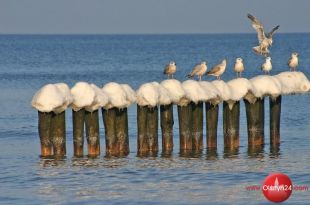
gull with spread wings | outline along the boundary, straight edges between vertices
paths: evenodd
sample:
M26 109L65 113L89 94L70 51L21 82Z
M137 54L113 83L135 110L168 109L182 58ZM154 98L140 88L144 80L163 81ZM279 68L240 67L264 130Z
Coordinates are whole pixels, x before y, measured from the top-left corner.
M257 18L250 14L248 14L248 18L250 19L252 23L252 27L256 30L258 34L259 46L257 46L253 47L253 51L258 54L267 57L265 56L269 56L270 51L268 50L269 46L272 46L273 42L272 37L274 33L280 26L278 25L271 30L267 35L266 37L262 23L257 19Z

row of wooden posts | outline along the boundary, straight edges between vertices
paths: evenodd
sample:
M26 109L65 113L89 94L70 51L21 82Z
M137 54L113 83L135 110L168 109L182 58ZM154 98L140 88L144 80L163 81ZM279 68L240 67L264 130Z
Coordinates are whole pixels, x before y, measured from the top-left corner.
M178 114L180 145L180 152L183 153L203 150L203 106L205 106L207 148L211 150L217 147L218 116L219 110L219 105L214 105L209 102L200 102L196 104L192 102L185 106L177 106ZM171 153L173 149L173 127L174 123L173 114L173 104L153 107L141 106L137 105L137 127L138 131L137 142L137 149L138 155L155 155L158 151L158 134L159 120L162 134L162 149L163 153ZM47 113L39 112L39 133L41 145L41 157L64 157L66 153L65 111L58 114L51 112ZM128 113L127 115L127 108L121 109L113 108L108 110L102 109L102 113L105 133L106 156L125 156L129 154ZM91 112L82 109L78 111L72 111L73 125L73 138L74 156L78 157L82 157L84 153L83 149L84 145L84 129L85 127L88 147L88 156L97 158L100 154L99 115L98 110ZM262 146L264 143L264 98L257 98L256 103L251 103L245 99L244 100L246 111L248 138L248 147L255 147ZM238 100L230 110L227 102L223 102L223 125L224 147L230 149L235 149L239 147L240 102ZM280 142L280 128L281 96L274 98L269 97L270 111L270 145L277 146ZM160 110L160 121L158 113Z

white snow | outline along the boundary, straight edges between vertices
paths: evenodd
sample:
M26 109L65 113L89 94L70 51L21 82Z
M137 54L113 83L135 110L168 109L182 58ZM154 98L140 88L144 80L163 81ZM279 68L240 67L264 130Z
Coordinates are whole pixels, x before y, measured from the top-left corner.
M147 106L154 107L158 105L159 101L159 93L157 84L159 83L155 82L150 82L152 83L148 83L142 84L136 92L137 96L137 104L141 106Z
M103 108L108 109L115 107L120 109L125 108L131 104L127 98L127 94L123 88L120 84L113 82L111 82L104 85L105 86L101 89L108 95L109 99L109 103Z
M95 91L95 96L92 103L84 108L90 112L92 112L99 109L99 108L103 107L108 104L109 100L109 98L107 94L94 84L90 84L91 88Z
M183 90L185 91L185 98L186 98L188 102L184 101L179 103L182 103L180 104L185 105L190 101L194 102L196 104L200 101L205 101L208 99L208 95L207 94L204 90L200 85L198 81L192 80L187 80L182 83Z
M185 93L182 87L182 85L180 81L173 79L167 79L169 80L165 80L160 83L168 92L171 100L173 103L178 104L181 99L185 96Z
M127 84L121 84L121 86L125 92L126 93L126 97L127 101L128 102L126 107L128 107L132 104L136 102L136 94L134 90Z
M216 87L215 85L210 82L206 81L200 81L199 83L203 90L205 91L206 95L206 99L205 99L206 101L216 99L220 98L219 97L219 91Z
M64 83L57 83L55 84L54 84L59 90L63 96L63 101L64 99L63 105L54 110L55 113L60 113L67 109L68 107L69 106L70 106L73 101L73 95L72 97L70 89L68 85Z
M227 101L231 99L231 88L222 80L215 80L211 82L213 83L212 84L216 87L219 92L219 96L222 101Z
M33 98L31 103L34 108L42 112L52 112L58 113L64 111L71 102L70 103L71 98L66 89L68 88L67 85L63 84L57 84L57 86L54 84L47 84L37 91Z
M261 98L267 95L269 95L273 97L277 97L277 96L281 95L282 88L280 82L276 77L267 75L260 75L250 79L253 88L252 93L256 98Z
M96 92L93 88L92 86L85 82L77 82L71 89L71 93L73 97L72 109L76 111L77 111L85 107L91 106L92 105L94 101L96 96Z
M244 78L237 78L232 80L231 80L227 82L228 87L229 87L231 92L230 94L230 98L229 100L235 101L239 101L250 91L254 90L252 87L252 85L248 79Z
M282 93L280 94L285 95L298 93L302 93L309 92L310 90L310 83L307 77L301 72L293 72L287 71L289 72L285 72L279 73L280 74L273 76L276 78L280 81L282 89Z

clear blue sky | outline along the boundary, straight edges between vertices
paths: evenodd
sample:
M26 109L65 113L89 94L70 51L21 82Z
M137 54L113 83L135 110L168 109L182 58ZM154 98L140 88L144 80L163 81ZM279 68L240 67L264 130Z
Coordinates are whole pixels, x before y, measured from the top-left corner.
M85 34L89 33L94 34L107 34L116 33L120 34L129 33L237 33L254 32L246 15L249 12L260 18L268 31L273 26L278 24L282 25L279 32L310 32L310 0L216 0L212 1L206 0L0 0L0 34L14 33L21 34L28 33L37 34L35 33L60 34Z

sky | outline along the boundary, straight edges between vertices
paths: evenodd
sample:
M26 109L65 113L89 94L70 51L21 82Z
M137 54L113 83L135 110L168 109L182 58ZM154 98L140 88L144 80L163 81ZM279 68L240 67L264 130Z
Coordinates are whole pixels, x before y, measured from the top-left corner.
M259 18L264 25L265 29L269 31L272 27L279 24L281 26L279 32L310 32L310 4L309 0L0 0L0 34L147 34L192 33L245 33L254 32L246 15L250 13Z

